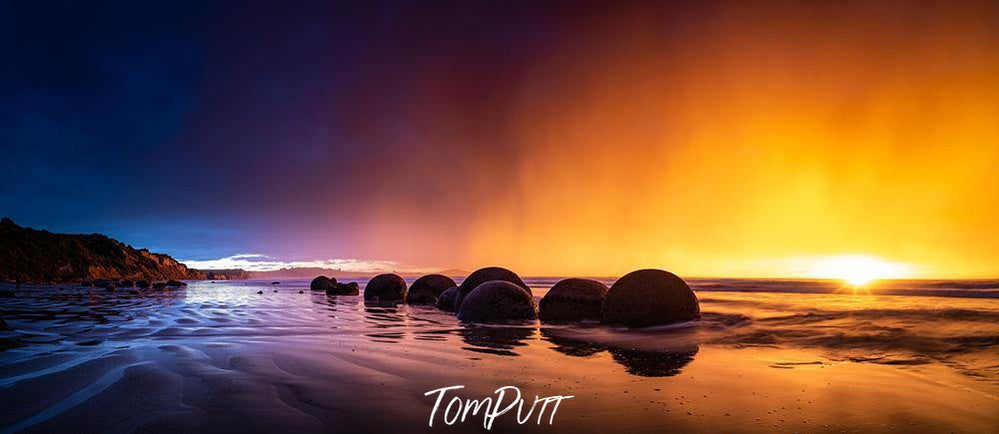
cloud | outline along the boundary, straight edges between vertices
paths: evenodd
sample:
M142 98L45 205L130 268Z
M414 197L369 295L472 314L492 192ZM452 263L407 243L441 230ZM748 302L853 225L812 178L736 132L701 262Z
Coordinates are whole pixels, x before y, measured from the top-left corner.
M417 272L426 270L421 268L402 265L394 261L355 259L333 259L302 261L283 261L274 259L266 255L253 253L241 253L217 259L203 260L179 260L189 267L197 269L241 269L249 271L270 271L288 268L324 268L335 270L365 272L390 271L412 271Z

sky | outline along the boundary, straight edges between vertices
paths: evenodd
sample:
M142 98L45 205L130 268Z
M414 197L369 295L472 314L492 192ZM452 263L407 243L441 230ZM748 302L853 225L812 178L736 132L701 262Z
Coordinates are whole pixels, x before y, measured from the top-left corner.
M618 275L637 268L664 268L686 276L819 276L831 267L871 267L896 277L999 277L999 180L999 4L992 2L709 2L436 2L61 2L0 1L0 147L0 212L22 225L62 232L97 232L201 266L253 262L435 269L502 265L527 275Z

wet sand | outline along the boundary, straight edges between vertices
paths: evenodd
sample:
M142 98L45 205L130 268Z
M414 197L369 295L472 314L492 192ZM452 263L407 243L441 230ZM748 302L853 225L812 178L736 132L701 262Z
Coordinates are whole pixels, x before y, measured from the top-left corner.
M34 287L21 290L17 297L0 299L0 314L13 330L0 331L0 399L9 404L0 415L1 431L48 432L398 432L425 431L434 402L426 391L452 385L465 385L459 396L483 399L500 386L518 386L526 396L575 395L560 405L552 426L546 414L541 424L517 425L512 413L498 418L493 430L503 432L515 428L548 432L663 431L737 432L782 431L932 431L995 432L999 424L999 299L722 292L699 292L705 317L697 323L639 331L590 326L475 326L459 324L452 315L423 306L367 307L359 296L331 297L308 292L307 281L289 280L275 286L265 282L194 282L185 290L133 294L85 288ZM435 419L433 431L483 431L481 417L474 417L450 427Z

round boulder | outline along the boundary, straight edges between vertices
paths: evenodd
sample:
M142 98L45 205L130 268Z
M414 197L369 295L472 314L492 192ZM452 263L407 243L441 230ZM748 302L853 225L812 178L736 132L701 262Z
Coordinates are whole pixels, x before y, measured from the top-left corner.
M470 292L483 283L491 281L505 281L511 283L524 289L530 294L530 289L517 274L507 269L499 267L487 267L476 270L465 278L459 288L457 297L455 303L455 310L459 309L464 299Z
M407 295L407 286L405 280L401 277L395 274L388 273L378 275L369 280L364 289L364 301L387 302L405 302Z
M536 311L532 295L525 289L508 281L489 281L478 286L467 295L459 307L457 315L458 319L464 322L493 323L517 320L536 320Z
M356 282L342 283L334 282L332 286L325 291L327 295L359 295L359 286Z
M316 291L327 291L336 284L336 280L322 275L313 279L310 284L310 289Z
M418 278L409 288L407 298L407 304L428 304L433 305L437 303L439 295L447 289L456 286L455 282L449 277L438 274L430 274Z
M458 287L452 287L445 290L438 295L437 299L436 307L441 310L449 312L455 312L456 310L455 305L458 293Z
M632 272L622 277L613 284L607 294L603 306L603 323L633 327L642 327L667 324L692 320L700 317L699 306L696 295L682 279L668 271L653 269L645 269Z
M579 278L568 278L557 282L539 302L539 319L546 322L569 322L587 320L594 320L598 321L602 319L602 305L608 290L604 284L596 280Z

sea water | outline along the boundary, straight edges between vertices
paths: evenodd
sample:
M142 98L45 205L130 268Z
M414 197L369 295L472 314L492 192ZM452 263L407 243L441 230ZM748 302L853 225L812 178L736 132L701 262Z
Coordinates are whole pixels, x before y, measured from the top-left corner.
M658 432L665 430L713 432L891 430L995 432L999 418L999 282L896 281L855 288L828 281L717 279L688 279L701 303L702 319L693 322L635 330L597 324L545 325L536 322L495 326L461 324L452 315L428 306L371 306L358 296L328 296L308 290L308 279L287 279L274 286L268 281L193 282L181 290L114 291L70 286L25 286L12 298L0 298L0 314L11 329L0 331L0 397L6 404L0 415L0 431L170 431L359 431L483 430L483 420L426 426L436 403L429 391L461 384L463 396L488 397L501 387L515 387L527 402L550 396L574 396L561 404L556 418L539 422L547 432L615 431ZM560 278L527 278L538 299ZM493 430L540 428L498 418Z

